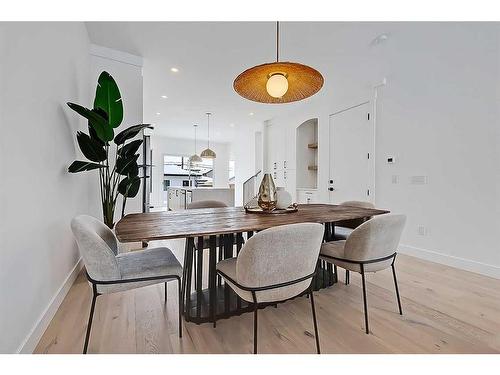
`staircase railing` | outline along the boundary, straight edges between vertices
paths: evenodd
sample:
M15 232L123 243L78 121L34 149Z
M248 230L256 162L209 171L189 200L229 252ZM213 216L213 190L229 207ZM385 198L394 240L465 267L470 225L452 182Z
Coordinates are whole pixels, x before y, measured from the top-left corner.
M245 205L250 201L257 196L258 190L258 177L261 173L262 171L260 170L257 172L252 176L247 179L243 184L243 204Z

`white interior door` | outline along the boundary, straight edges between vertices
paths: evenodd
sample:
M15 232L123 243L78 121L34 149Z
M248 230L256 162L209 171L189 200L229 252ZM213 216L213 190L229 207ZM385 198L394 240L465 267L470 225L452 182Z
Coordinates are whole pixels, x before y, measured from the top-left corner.
M330 115L329 123L329 150L330 162L329 197L330 203L336 204L349 200L372 201L373 169L373 124L370 113L370 106L368 102Z

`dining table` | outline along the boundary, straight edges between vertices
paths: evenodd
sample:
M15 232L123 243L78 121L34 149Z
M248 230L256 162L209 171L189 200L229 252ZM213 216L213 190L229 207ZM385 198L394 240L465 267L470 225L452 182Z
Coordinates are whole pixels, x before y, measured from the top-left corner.
M185 239L184 261L182 283L183 316L185 320L199 324L213 321L252 311L252 304L243 300L217 275L216 266L218 261L237 256L248 239L258 232L275 226L308 222L320 223L324 225L324 242L335 240L335 224L351 220L366 220L373 216L388 213L387 210L328 204L299 204L296 212L262 214L248 212L242 207L209 208L129 214L124 217L116 224L115 232L119 242L145 242L174 239ZM316 275L312 281L314 290L330 287L339 280L332 264L319 259L316 268Z

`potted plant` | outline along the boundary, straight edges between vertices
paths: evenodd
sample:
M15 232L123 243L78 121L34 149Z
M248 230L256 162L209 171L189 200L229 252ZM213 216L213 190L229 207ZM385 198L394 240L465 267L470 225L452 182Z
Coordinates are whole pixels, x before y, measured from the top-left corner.
M137 195L140 187L139 167L137 161L139 157L138 151L143 141L142 139L132 140L145 128L153 128L148 124L140 124L129 127L115 135L115 129L121 125L123 118L123 105L119 88L111 75L104 71L99 75L93 107L90 109L71 102L66 103L70 108L88 120L88 134L78 130L76 136L79 147L83 154L88 160L84 161L76 160L68 167L68 172L76 173L98 169L99 175L99 181L103 218L105 224L112 229L114 225L114 216L117 199L119 195L123 195L122 214L123 218L127 198L132 198Z

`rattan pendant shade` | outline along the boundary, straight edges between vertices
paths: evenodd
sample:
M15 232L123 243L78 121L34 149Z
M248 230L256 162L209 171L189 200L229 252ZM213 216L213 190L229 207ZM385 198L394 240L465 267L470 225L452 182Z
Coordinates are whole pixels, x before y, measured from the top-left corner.
M301 100L311 96L318 92L323 86L324 80L322 76L318 71L311 67L297 63L291 62L274 62L260 65L250 68L240 74L234 81L233 86L236 92L243 97L250 100L263 103L287 103ZM266 84L270 75L277 73L278 72L287 74L288 86L288 90L282 97L276 98L269 95L266 88Z
M323 86L324 80L323 76L314 68L299 63L291 62L279 62L279 22L277 22L276 53L276 62L263 64L249 68L236 77L233 84L234 90L240 95L245 98L256 102L276 104L283 103L287 103L301 100L311 96L318 92ZM279 94L271 96L267 86L270 78L275 75L280 75L283 82L287 84Z

